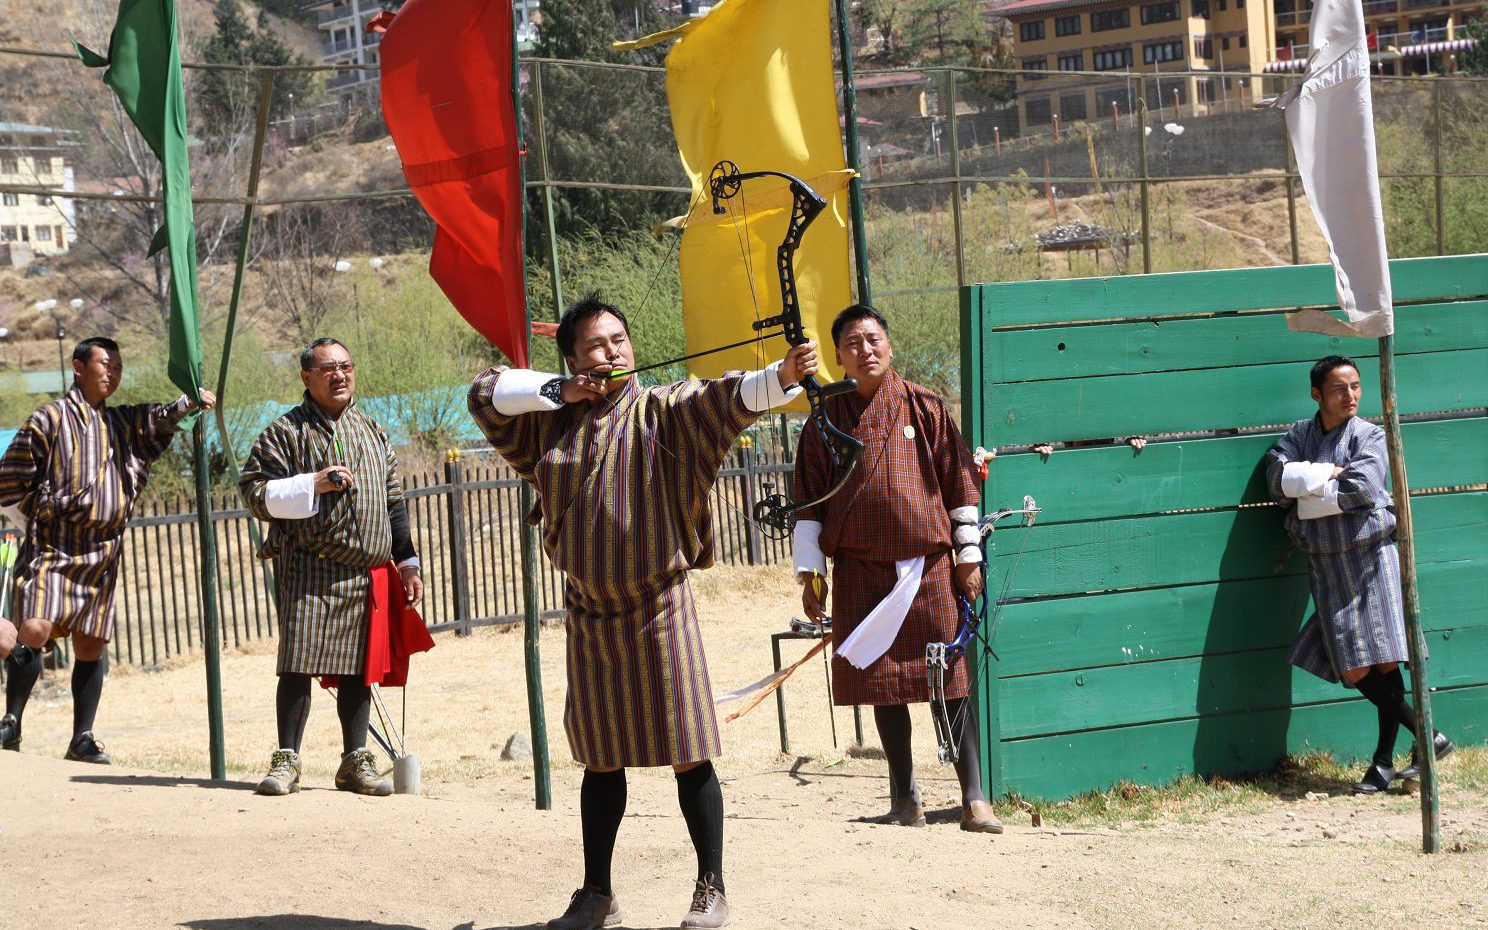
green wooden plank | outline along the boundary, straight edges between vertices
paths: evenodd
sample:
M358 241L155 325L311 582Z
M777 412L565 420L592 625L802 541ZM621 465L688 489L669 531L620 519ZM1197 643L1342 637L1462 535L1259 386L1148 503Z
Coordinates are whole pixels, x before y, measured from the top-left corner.
M1337 699L1340 686L1286 664L1287 647L1006 678L1001 681L1001 728L1004 739L1106 728L1216 714L1263 710ZM1426 633L1430 682L1435 688L1488 683L1488 625Z
M1000 664L995 655L987 655L984 662L973 663L970 693L975 696L975 712L979 736L982 782L994 796L1001 791L1002 773L999 764L999 755L995 750L1001 740L998 679L1000 675ZM973 289L962 288L960 292L960 330L961 368L967 383L980 383L984 366L983 355L987 337L977 330L974 321L980 319L980 294ZM981 392L974 391L963 395L961 406L961 427L964 436L972 436L983 417Z
M990 588L999 599L1062 595L1273 577L1290 549L1278 508L1267 507L1218 512L1157 516L998 530L991 538ZM1488 492L1469 492L1422 497L1413 500L1418 563L1479 558L1488 548ZM1305 571L1302 555L1293 552L1283 571L1294 573Z
M970 285L981 292L981 326L1004 326L1103 320L1310 306L1337 306L1334 277L1330 265L1305 265L1045 281L1029 281ZM1488 296L1488 255L1471 255L1397 260L1391 262L1392 290L1396 303Z
M1304 621L1313 611L1305 574L1280 577L1132 591L1097 596L1037 599L1003 606L995 645L1003 678L1046 672L1138 663L1289 646ZM1488 611L1481 609L1487 552L1475 559L1432 562L1419 566L1422 628L1431 633L1488 624Z
M1377 726L1374 708L1360 699L1288 709L1213 716L1180 721L1003 742L1000 753L1006 791L1036 799L1062 799L1093 790L1103 790L1120 781L1161 786L1188 774L1216 774L1233 777L1272 769L1283 755L1323 749L1346 761L1362 759L1372 752ZM1434 692L1431 705L1437 725L1460 745L1488 743L1488 687L1476 686ZM1398 748L1403 753L1411 742L1403 735Z
M1288 331L1285 313L1264 313L1208 318L1071 326L995 333L984 378L1001 383L1279 363L1308 363L1330 354L1348 355L1358 359L1378 357L1378 341ZM1396 310L1396 355L1488 347L1488 300L1408 306ZM1299 384L1306 385L1306 369L1299 374Z
M1031 493L1044 509L1039 521L1046 524L1187 510L1213 509L1268 501L1262 468L1263 456L1281 435L1277 432L1259 435L1151 443L1139 454L1124 444L1058 451L1047 459L1031 452L998 456L991 469L1000 493L1009 500ZM1488 483L1488 417L1476 417L1404 424L1402 431L1409 477L1413 488L1430 488Z
M1306 369L1296 363L1122 376L1109 376L986 387L982 437L991 437L998 446L1288 424L1317 411L1308 394ZM1488 349L1406 355L1397 360L1399 410L1402 415L1488 407ZM1374 417L1381 412L1377 361L1359 360L1364 389L1361 415Z

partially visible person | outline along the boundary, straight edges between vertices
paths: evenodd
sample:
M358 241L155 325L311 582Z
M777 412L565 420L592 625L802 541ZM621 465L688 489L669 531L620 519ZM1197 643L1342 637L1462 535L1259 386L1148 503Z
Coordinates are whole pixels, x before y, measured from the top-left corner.
M1265 456L1270 497L1286 510L1285 527L1295 546L1308 555L1310 587L1316 611L1303 626L1287 661L1324 679L1358 689L1377 709L1379 735L1370 766L1354 790L1365 795L1385 791L1394 780L1414 774L1394 770L1394 749L1400 727L1414 734L1417 721L1398 666L1408 658L1392 497L1387 485L1388 460L1383 429L1356 416L1362 392L1357 364L1342 356L1328 356L1315 363L1310 372L1311 394L1319 409L1313 417L1297 422ZM1455 750L1453 742L1438 731L1433 738L1436 759Z
M926 663L926 645L953 640L960 622L956 593L975 601L984 583L978 529L978 476L983 465L970 454L943 400L931 390L903 379L894 369L888 321L874 308L858 303L839 313L831 329L837 356L846 376L857 380L857 391L828 398L825 407L831 422L863 443L863 453L853 475L836 495L801 512L792 543L805 612L815 621L826 618L828 558L832 575L833 700L836 705L871 705L890 773L890 810L879 821L906 826L925 825L924 805L914 776L909 705L930 700ZM968 702L969 662L958 662L945 682L946 707L960 751L956 765L962 799L961 830L982 833L1003 832L982 790L976 717ZM793 492L798 500L815 500L831 486L833 468L821 432L810 422L803 431L795 465ZM876 647L862 646L872 626Z
M337 710L343 737L343 753L334 782L337 789L373 796L390 795L392 783L377 771L374 756L366 747L372 698L367 673L374 586L402 589L407 607L421 602L423 587L395 453L384 429L355 403L355 365L344 344L325 336L305 345L300 355L303 402L272 422L257 439L242 469L240 489L250 512L270 525L260 557L274 560L276 608L280 623L277 665L276 721L279 747L271 756L269 770L256 789L260 795L282 796L300 790L302 769L300 750L310 711L313 677L337 679Z
M147 485L151 466L168 448L181 420L195 409L211 409L216 398L205 389L197 402L183 395L171 404L106 405L122 381L123 363L116 341L94 336L79 342L72 353L73 384L63 397L33 412L0 460L0 506L15 508L25 522L16 563L11 614L20 621L10 631L0 626L0 648L6 648L6 714L0 718L0 748L17 751L21 745L23 714L42 669L42 651L53 638L72 637L73 734L64 756L69 760L105 764L112 761L92 732L107 670L106 646L113 634L116 590L123 535L135 504Z

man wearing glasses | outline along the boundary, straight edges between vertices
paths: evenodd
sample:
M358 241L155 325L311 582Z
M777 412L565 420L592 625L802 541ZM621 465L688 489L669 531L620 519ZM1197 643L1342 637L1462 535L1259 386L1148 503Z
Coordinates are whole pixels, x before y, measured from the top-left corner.
M310 708L312 676L338 677L337 707L343 735L343 756L334 782L338 789L379 797L391 793L391 783L379 775L367 748L371 692L367 682L370 593L393 561L398 579L390 587L411 608L421 600L423 588L394 451L382 426L354 404L355 366L344 344L325 336L309 343L300 353L301 377L306 389L303 402L271 423L256 440L242 471L240 489L252 514L270 525L260 557L274 559L277 611L280 620L276 709L279 749L272 754L269 772L256 789L262 795L284 795L300 790L300 747Z

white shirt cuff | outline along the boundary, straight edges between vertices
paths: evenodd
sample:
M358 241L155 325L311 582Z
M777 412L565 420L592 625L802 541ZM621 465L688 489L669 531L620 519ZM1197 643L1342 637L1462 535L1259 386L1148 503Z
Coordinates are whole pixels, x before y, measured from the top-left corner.
M267 481L265 488L265 507L271 516L277 519L304 519L317 515L319 507L318 495L315 490L316 473L305 473L286 478Z
M961 547L958 552L956 561L958 565L963 564L980 564L984 561L980 547L975 545Z
M397 563L396 562L396 567L400 570L406 567L410 567L421 568L421 563L418 556L414 556Z
M978 528L975 524L953 523L953 543L958 548L969 546L977 547L980 541L980 536Z
M826 559L819 545L819 539L823 526L820 521L798 520L795 527L793 538L794 568L797 575L804 572L826 576L827 572Z
M1299 498L1309 495L1320 495L1324 487L1332 478L1333 466L1327 463L1289 462L1284 465L1282 476L1282 491L1287 497Z
M556 410L563 405L554 403L538 393L539 389L560 375L524 369L508 369L500 373L491 390L491 404L497 412L505 416L516 416L521 414Z
M783 362L778 360L764 369L750 372L744 376L739 388L740 397L745 406L753 413L763 413L773 408L787 404L801 393L803 389L798 384L787 391L780 388L779 371Z
M965 505L948 511L948 516L953 524L971 524L976 525L979 521L979 514L976 506L972 505Z
M1338 497L1338 483L1335 479L1327 481L1323 488L1322 493L1314 495L1306 495L1298 498L1298 518L1303 521L1342 514L1343 512L1337 501Z

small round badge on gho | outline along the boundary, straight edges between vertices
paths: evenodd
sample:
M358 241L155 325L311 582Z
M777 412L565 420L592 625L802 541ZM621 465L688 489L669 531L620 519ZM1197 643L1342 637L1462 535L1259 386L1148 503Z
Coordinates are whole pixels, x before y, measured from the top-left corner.
M906 425L903 430L903 433L906 439L914 439L916 434L914 427L911 425Z

